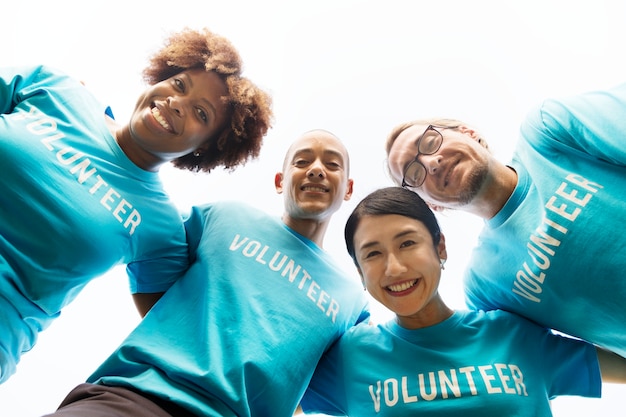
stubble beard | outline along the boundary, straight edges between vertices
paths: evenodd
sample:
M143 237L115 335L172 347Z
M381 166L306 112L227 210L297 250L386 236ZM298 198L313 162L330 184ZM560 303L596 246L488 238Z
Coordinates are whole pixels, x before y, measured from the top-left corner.
M466 206L470 204L476 197L482 189L487 179L489 172L487 166L483 166L471 172L468 176L466 184L462 192L458 195L457 204L460 207Z

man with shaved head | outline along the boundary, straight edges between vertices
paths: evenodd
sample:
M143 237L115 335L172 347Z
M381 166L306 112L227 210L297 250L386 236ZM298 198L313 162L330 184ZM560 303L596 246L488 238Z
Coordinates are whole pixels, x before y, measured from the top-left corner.
M186 223L192 266L151 309L144 319L113 354L82 384L73 390L53 416L61 417L106 416L150 417L191 416L292 416L321 356L345 330L369 317L367 301L357 278L342 271L323 248L323 240L332 216L352 194L353 181L349 177L348 151L338 138L325 130L312 130L299 137L288 149L282 171L275 175L275 189L285 197L282 217L271 216L243 202L217 202L193 208Z

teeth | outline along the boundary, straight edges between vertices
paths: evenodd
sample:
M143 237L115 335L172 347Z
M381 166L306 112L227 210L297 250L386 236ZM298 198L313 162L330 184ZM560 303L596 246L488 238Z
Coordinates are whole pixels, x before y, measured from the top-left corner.
M393 292L399 292L404 291L410 288L416 284L418 280L413 280L415 281L406 282L399 284L388 286L387 288Z
M167 130L170 130L170 127L166 120L164 119L159 110L155 107L151 109L151 111L156 120Z
M324 192L326 192L325 188L321 187L311 186L306 186L302 188L305 191Z

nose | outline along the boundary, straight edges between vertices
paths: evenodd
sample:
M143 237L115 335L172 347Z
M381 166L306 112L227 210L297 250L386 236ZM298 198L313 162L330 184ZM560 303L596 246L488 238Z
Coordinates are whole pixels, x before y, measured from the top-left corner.
M312 178L316 177L323 178L325 177L325 171L323 165L320 161L315 161L310 165L308 170L307 175L308 178Z
M392 253L390 253L387 257L385 273L387 277L395 277L407 271L407 269L404 264L399 258L399 257Z
M179 97L175 96L168 96L167 99L167 103L171 110L175 113L180 116L183 116L184 114L183 110L184 106L183 107L183 102Z
M440 167L442 158L439 154L432 154L430 155L420 155L421 159L421 162L426 169L428 175L435 175L438 171Z

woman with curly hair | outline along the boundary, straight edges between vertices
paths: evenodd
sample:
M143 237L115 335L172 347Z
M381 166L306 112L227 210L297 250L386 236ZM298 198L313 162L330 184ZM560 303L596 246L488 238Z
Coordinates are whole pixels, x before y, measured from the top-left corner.
M114 120L110 109L100 104L79 81L47 66L0 69L0 163L3 167L0 192L0 384L12 375L21 356L35 345L38 333L44 330L76 296L88 282L118 264L127 264L131 290L138 309L143 316L152 304L188 267L188 251L182 218L166 193L158 176L158 169L167 161L182 169L207 172L219 166L232 170L259 155L263 139L272 122L271 97L242 75L242 61L237 51L228 40L207 30L186 29L170 36L162 48L152 57L143 75L149 86L140 96L128 123L120 124ZM140 267L149 272L140 276L133 272Z

